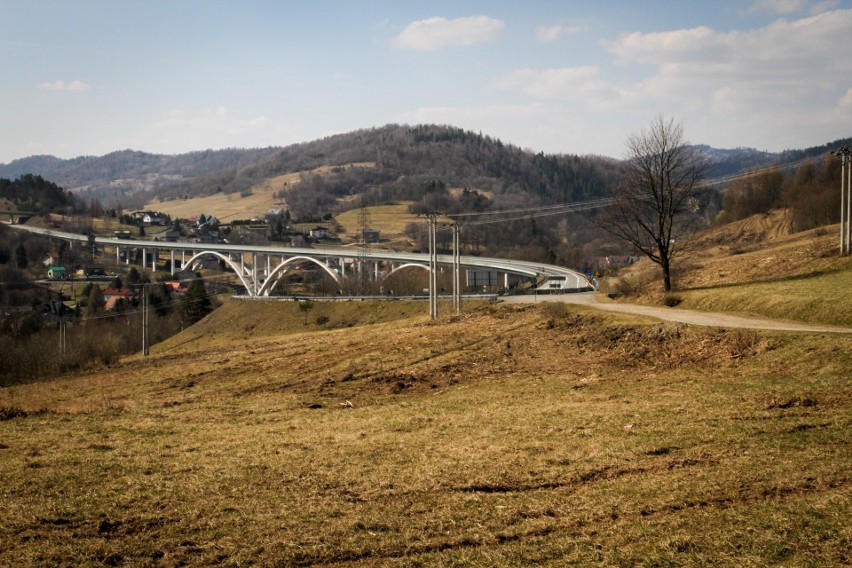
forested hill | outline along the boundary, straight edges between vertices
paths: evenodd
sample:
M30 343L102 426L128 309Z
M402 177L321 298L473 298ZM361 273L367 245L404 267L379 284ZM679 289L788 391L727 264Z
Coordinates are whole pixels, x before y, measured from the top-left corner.
M309 171L319 167L366 162L370 167L353 171L337 182L349 184L348 192L360 193L368 189L382 188L387 198L406 194L424 181L439 180L451 187L470 187L506 196L506 201L560 202L600 196L613 178L615 161L609 158L535 154L488 136L446 126L388 126L362 130L280 148L210 150L171 156L125 150L98 157L80 157L64 161L51 156L35 156L0 165L0 177L13 178L32 173L54 181L84 199L98 199L106 206L122 205L126 208L139 206L155 197L166 199L191 197L219 192L240 194L269 178L287 173ZM381 198L375 190L370 198Z
M608 158L534 154L490 137L450 127L389 125L384 127L357 131L282 148L248 166L227 168L158 188L155 195L161 199L190 197L218 192L244 192L264 180L292 172L308 172L323 167L334 168L325 176L304 176L298 187L287 191L287 203L302 214L314 214L331 208L333 202L356 194L371 204L403 199L420 200L424 185L434 182L450 187L477 189L494 195L502 205L563 202L589 199L605 194L614 179L616 162ZM321 201L310 206L306 203L313 196ZM353 163L362 167L343 167Z
M514 204L534 205L583 200L605 195L614 180L618 162L610 157L535 154L486 135L448 126L426 125L417 126L389 125L377 128L365 129L280 148L208 150L177 155L160 155L128 150L114 152L101 157L79 157L65 161L51 156L35 156L0 165L0 178L13 179L29 173L51 180L85 200L98 199L105 206L137 207L155 199L181 199L218 193L244 193L268 179L293 172L307 172L320 167L334 168L333 175L303 177L299 195L288 192L287 200L308 215L340 207L347 197L358 195L369 203L411 198L420 199L424 185L435 181L450 187L463 187L489 192L501 207ZM805 150L773 154L749 149L721 150L699 145L711 160L710 178L811 155ZM364 164L359 168L340 168L349 164ZM831 145L813 149L822 153ZM309 203L313 194L320 200Z
M208 150L177 155L162 155L130 150L117 151L103 156L84 156L65 160L46 155L32 156L12 161L8 164L0 164L0 178L14 179L29 174L34 174L50 180L86 199L99 199L105 202L122 202L126 198L142 191L154 189L209 172L230 168L238 168L254 163L275 150L269 149L227 149L223 150Z

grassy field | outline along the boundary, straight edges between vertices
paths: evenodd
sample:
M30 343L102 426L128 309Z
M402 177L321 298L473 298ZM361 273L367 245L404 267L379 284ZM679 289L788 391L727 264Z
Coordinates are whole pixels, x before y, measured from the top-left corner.
M246 195L218 193L208 196L166 201L152 201L142 208L166 213L173 218L191 218L201 214L212 215L225 222L237 219L263 218L270 209L279 208L286 209L286 198L275 197L276 193L286 192L287 188L294 183L298 183L304 173L323 174L330 172L334 167L325 166L305 172L293 172L270 178L255 186ZM334 166L338 167L373 168L375 164L370 162Z
M410 202L403 202L398 204L367 207L368 223L368 228L380 230L382 240L390 240L401 244L405 242L404 231L406 225L410 223L426 223L425 218L409 213ZM339 215L336 220L344 229L344 237L350 239L356 239L360 231L360 208L356 208Z
M548 304L511 307L468 305L465 314L428 321L424 303L322 305L305 315L294 302L229 302L197 326L154 348L152 355L61 380L0 390L0 498L5 516L0 528L0 565L267 566L424 566L633 565L842 566L852 563L850 457L852 338L823 334L773 334L684 327Z

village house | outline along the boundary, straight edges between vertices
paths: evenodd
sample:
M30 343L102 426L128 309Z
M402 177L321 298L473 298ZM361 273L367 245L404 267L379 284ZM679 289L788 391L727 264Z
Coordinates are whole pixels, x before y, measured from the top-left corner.
M128 305L132 305L134 301L139 295L138 291L128 288L123 288L119 289L113 288L108 288L103 292L104 306L106 310L114 310L116 306L121 300L125 300Z
M67 278L67 272L65 267L61 266L52 266L48 268L47 275L49 279L54 280L63 280Z
M173 228L170 228L161 235L161 240L168 242L178 242L181 237L181 231Z
M137 211L132 213L132 218L137 221L141 221L144 225L163 225L165 221L165 215L161 213L153 211Z
M318 226L309 230L309 234L310 238L314 240L321 240L329 238L329 231L326 227Z
M46 256L42 262L45 267L49 267L55 265L58 261L58 253L52 251L48 252Z
M363 238L365 243L372 244L376 244L380 242L380 231L376 229L363 229Z

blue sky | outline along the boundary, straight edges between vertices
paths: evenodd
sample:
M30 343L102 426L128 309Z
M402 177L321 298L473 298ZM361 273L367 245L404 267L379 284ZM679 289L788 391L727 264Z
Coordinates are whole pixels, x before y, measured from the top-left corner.
M689 141L721 147L751 147L772 151L816 145L852 135L852 0L644 1L363 1L39 0L0 0L0 163L39 153L66 158L129 149L163 153L177 153L210 148L282 146L343 132L392 123L440 123L476 131L537 152L623 156L625 139L662 113L682 121Z

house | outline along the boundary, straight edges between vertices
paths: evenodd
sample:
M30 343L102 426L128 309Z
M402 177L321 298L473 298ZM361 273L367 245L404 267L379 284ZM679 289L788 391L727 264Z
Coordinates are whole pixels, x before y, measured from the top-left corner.
M365 243L371 244L375 244L380 242L380 231L376 229L363 229L363 238Z
M220 222L215 216L206 216L203 214L198 217L196 231L199 242L209 244L219 243L219 228Z
M178 242L181 236L181 231L173 228L170 228L161 235L162 240L168 242Z
M58 260L58 253L54 252L48 252L45 258L42 262L44 266L49 267L55 265Z
M311 239L316 240L321 240L329 238L329 231L326 227L318 226L309 230L309 235Z
M107 288L103 293L104 305L106 310L111 310L115 309L117 304L120 300L124 300L129 306L138 296L138 291L127 288L118 289L112 288Z
M52 280L63 280L67 278L67 272L65 267L59 266L51 266L48 270L47 277Z
M165 220L165 215L161 213L153 211L136 211L131 214L133 219L147 225L163 225Z
M153 212L146 212L142 219L142 223L149 225L162 225L163 221L159 213Z
M167 281L162 283L169 289L171 293L178 294L184 294L188 290L188 286L185 282L179 281Z

